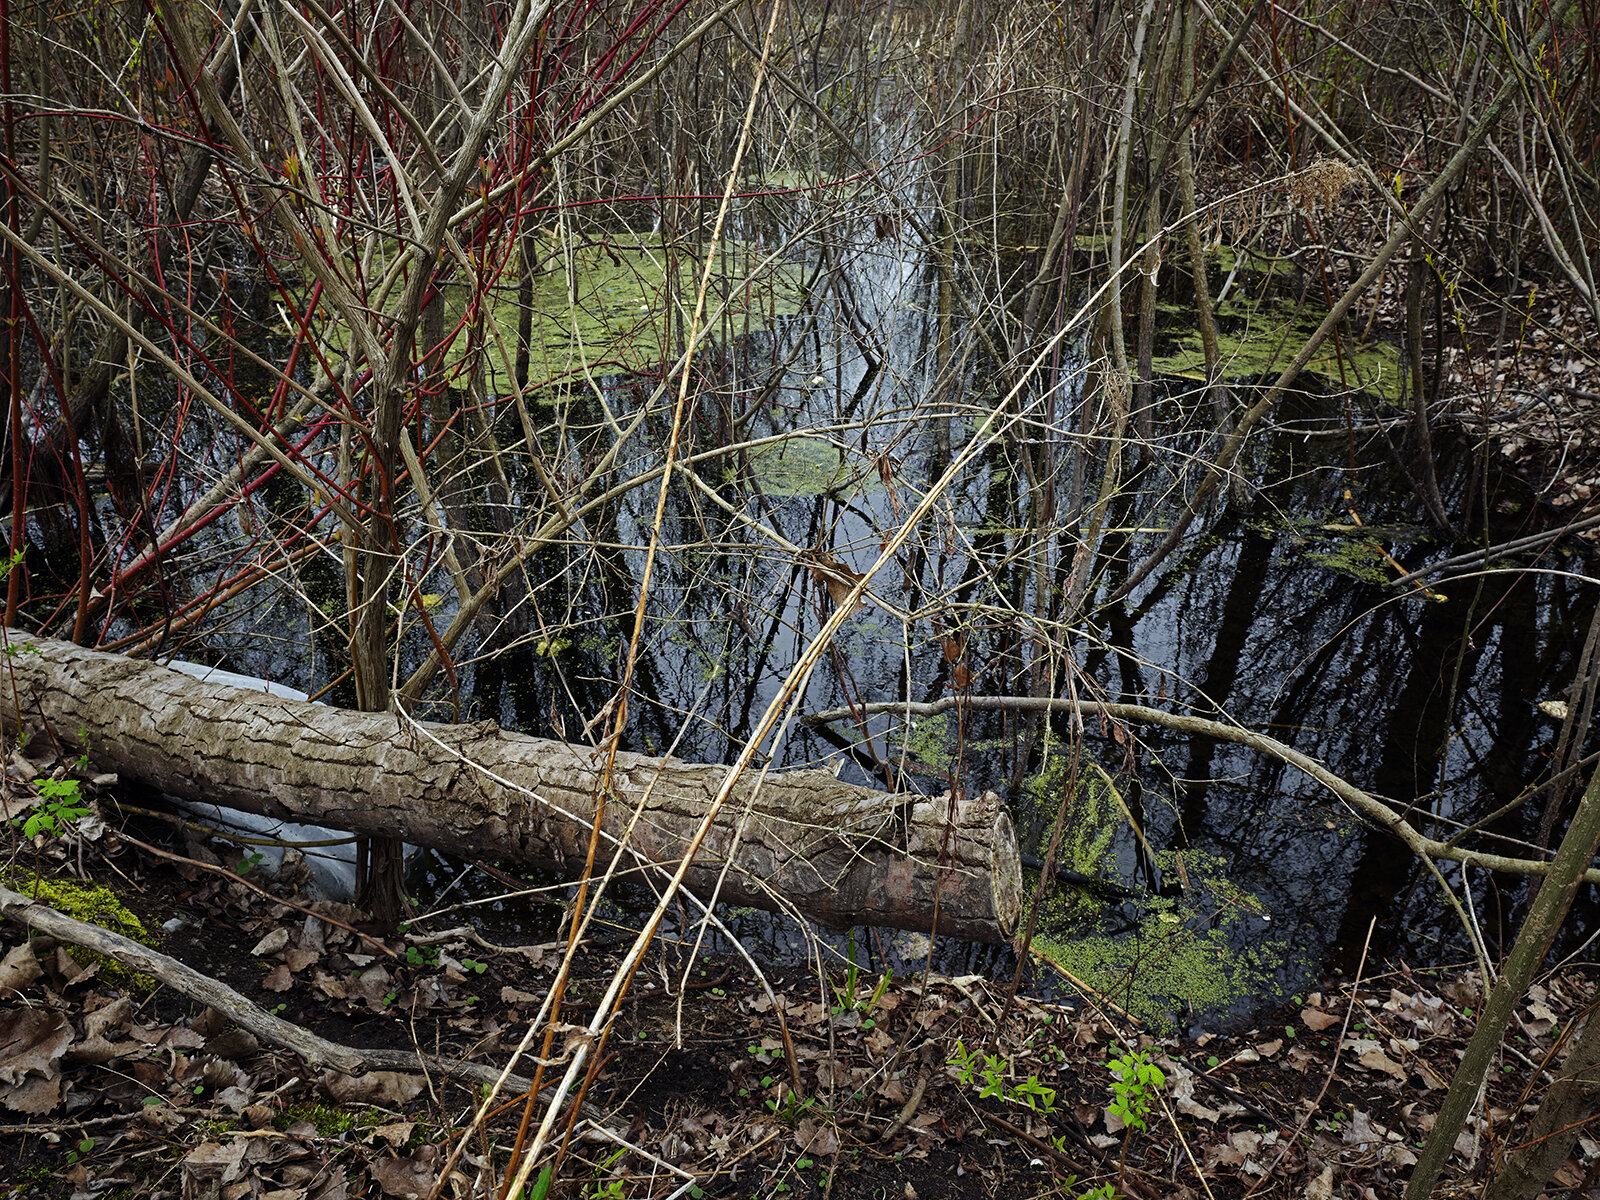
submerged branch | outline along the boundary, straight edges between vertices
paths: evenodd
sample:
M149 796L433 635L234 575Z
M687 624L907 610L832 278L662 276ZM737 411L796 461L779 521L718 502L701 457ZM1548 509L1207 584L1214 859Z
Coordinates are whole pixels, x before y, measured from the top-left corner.
M803 719L813 725L877 714L901 714L911 717L931 717L958 708L987 711L1048 711L1100 716L1113 720L1157 725L1175 731L1240 744L1281 761L1305 773L1365 817L1393 834L1419 857L1456 861L1485 869L1525 875L1545 875L1551 869L1548 862L1473 851L1426 837L1384 801L1346 781L1307 755L1271 737L1217 721L1128 704L1027 697L948 697L927 703L876 702L810 714ZM1600 883L1600 868L1589 868L1583 876L1587 882Z

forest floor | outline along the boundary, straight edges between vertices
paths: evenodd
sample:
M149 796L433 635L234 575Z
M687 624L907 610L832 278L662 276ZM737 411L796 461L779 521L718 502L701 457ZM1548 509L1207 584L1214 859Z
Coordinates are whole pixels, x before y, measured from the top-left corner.
M1470 1031L1482 992L1471 971L1433 972L1384 963L1258 1014L1255 1027L1220 1036L1159 1037L1130 1025L1105 1001L1060 1004L1007 995L1007 981L970 976L886 980L874 973L769 973L770 994L743 964L687 958L676 943L653 946L610 1035L588 1097L599 1122L581 1121L550 1195L610 1200L680 1196L898 1200L993 1197L1396 1197ZM304 1200L431 1195L495 1196L525 1105L504 1095L484 1127L471 1128L479 1091L394 1071L353 1078L317 1071L183 997L5 924L0 999L0 1196L81 1200L145 1197ZM76 907L225 982L258 1005L341 1044L504 1064L548 990L560 957L559 946L494 947L456 917L377 944L331 922L359 923L353 909L302 895L306 871L293 857L274 881L248 871L246 852L190 834L170 845L182 862L137 850L96 813L64 838L14 839L5 882L26 892L39 865L42 897L69 911ZM1459 1142L1443 1195L1465 1194L1515 1142L1574 1017L1600 998L1600 975L1585 965L1546 977L1519 1008L1484 1102ZM621 956L619 939L581 952L552 1058L562 1060ZM1600 1195L1600 1128L1582 1138L1549 1196ZM1117 1096L1109 1063L1142 1060L1160 1071ZM142 819L128 831L155 841L162 826ZM793 1044L795 1091L782 1027Z

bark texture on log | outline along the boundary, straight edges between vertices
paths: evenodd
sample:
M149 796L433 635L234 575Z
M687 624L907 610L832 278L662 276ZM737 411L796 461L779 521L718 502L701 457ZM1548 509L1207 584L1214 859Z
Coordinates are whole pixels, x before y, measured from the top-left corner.
M392 714L357 713L200 681L158 665L8 631L23 728L42 736L41 713L59 742L87 752L97 765L188 800L221 804L262 815L403 840L459 855L576 872L584 861L602 757L578 746L505 732L492 723L422 726L430 739ZM1014 931L1021 908L1021 864L1011 820L995 796L956 801L889 794L840 782L824 771L804 769L743 781L686 878L697 895L718 898L772 910L786 904L823 925L878 924L1001 943ZM604 826L618 838L642 804L622 866L676 863L728 769L619 752ZM0 676L0 719L9 731L19 726L9 681Z

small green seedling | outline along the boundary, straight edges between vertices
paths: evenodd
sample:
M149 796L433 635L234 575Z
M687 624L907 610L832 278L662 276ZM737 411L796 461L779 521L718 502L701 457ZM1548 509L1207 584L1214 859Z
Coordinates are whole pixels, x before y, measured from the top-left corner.
M1112 1084L1113 1100L1108 1110L1121 1119L1128 1128L1147 1130L1147 1119L1155 1104L1155 1097L1165 1083L1165 1075L1150 1059L1147 1052L1130 1050L1119 1058L1111 1060L1106 1064L1113 1076Z
M978 1098L995 1098L1029 1108L1032 1112L1048 1114L1055 1111L1056 1091L1040 1082L1037 1076L1030 1075L1024 1082L1009 1086L1005 1079L1010 1067L1008 1061L999 1054L982 1055L978 1050L968 1050L959 1039L949 1063L957 1069L957 1077L965 1085L973 1086L981 1084Z
M83 804L78 781L73 779L58 779L42 776L34 780L41 800L39 808L25 818L17 818L14 823L21 824L24 836L30 840L42 833L54 837L90 813L90 808Z

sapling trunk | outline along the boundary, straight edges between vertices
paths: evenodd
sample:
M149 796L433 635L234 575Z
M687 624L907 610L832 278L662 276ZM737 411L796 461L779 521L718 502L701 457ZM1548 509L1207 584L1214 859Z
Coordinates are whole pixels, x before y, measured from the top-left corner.
M1500 1046L1514 1008L1538 972L1571 905L1585 871L1600 845L1600 774L1591 779L1548 873L1539 887L1514 948L1484 1006L1477 1025L1407 1187L1405 1200L1427 1200L1464 1122L1481 1096L1488 1070Z

